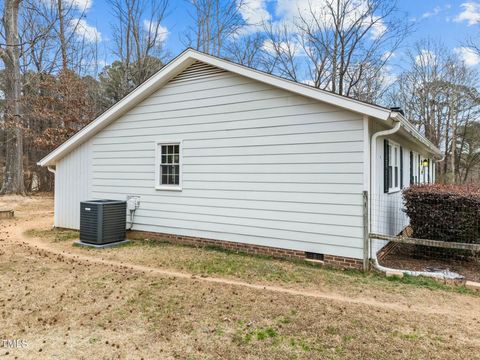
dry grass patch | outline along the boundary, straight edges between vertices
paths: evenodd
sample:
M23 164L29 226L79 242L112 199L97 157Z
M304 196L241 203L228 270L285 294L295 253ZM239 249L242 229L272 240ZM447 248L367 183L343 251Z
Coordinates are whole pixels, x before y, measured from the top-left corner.
M25 231L25 235L32 237L41 238L48 241L56 242L63 241L74 240L79 238L79 232L74 230L59 230L55 229L47 230L33 229Z
M468 323L460 324L448 317L415 313L403 313L361 305L348 304L241 288L227 285L214 285L195 280L153 276L122 269L63 260L38 250L25 247L16 248L14 255L10 246L2 246L5 254L0 257L0 280L6 288L0 295L2 337L27 339L28 348L1 351L20 358L51 359L93 358L98 359L149 359L153 358L210 359L354 359L363 358L376 359L407 358L442 359L471 358L478 346L479 329Z
M26 339L28 346L22 349L0 348L0 357L24 359L345 359L475 359L480 347L480 298L437 288L421 287L349 272L330 271L302 264L211 250L136 242L129 246L119 248L96 250L72 247L71 242L59 240L74 237L71 233L60 236L56 231L31 233L60 252L55 254L15 239L17 226L47 230L49 221L40 226L38 221L51 216L42 206L25 206L19 213L19 220L0 223L0 234L7 234L0 242L0 339ZM311 288L332 296L331 300L233 285L207 282L200 276L184 278L134 270L112 264L100 264L91 260L60 256L61 251L76 254L87 254L92 258L110 258L125 264L142 263L157 267L172 268L205 276L218 276L292 287ZM338 293L348 294L365 302L357 303L335 298Z
M54 245L60 249L78 252L111 260L158 268L172 269L190 273L200 276L219 276L234 279L293 287L320 289L327 291L333 291L353 297L364 296L366 290L371 296L380 295L387 301L401 296L406 301L414 296L431 297L430 290L438 290L476 295L473 291L461 286L444 285L432 279L411 277L407 276L403 278L386 278L382 275L374 273L366 274L353 270L342 270L328 269L305 261L291 260L282 260L260 255L253 255L210 247L206 248L178 245L160 241L148 239L144 240L135 240L119 247L103 249L94 249L82 247L73 249L70 241ZM31 231L46 241L52 242L59 237L74 237L76 233L68 230Z

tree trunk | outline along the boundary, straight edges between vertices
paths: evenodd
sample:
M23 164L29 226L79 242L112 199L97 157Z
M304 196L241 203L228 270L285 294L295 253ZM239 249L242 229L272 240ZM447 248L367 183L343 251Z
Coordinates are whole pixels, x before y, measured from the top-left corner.
M62 70L66 70L68 68L67 47L65 39L65 30L64 17L63 0L57 0L57 4L59 21L59 37L61 49L62 63Z
M6 45L4 49L0 49L0 54L4 63L5 71L5 93L6 105L4 114L6 129L5 131L6 135L5 154L6 159L5 174L0 194L24 194L23 163L23 134L21 120L21 78L20 73L18 21L19 6L21 0L6 0L4 6L4 12L2 20L6 39Z

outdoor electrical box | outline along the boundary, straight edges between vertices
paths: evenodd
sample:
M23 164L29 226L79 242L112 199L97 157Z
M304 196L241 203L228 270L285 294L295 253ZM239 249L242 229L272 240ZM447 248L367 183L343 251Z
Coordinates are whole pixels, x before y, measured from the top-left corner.
M134 211L139 208L140 204L140 196L134 195L127 195L127 210L130 211Z
M86 243L98 245L108 244L125 240L126 230L126 215L127 205L126 201L110 200L92 200L80 203L80 241Z

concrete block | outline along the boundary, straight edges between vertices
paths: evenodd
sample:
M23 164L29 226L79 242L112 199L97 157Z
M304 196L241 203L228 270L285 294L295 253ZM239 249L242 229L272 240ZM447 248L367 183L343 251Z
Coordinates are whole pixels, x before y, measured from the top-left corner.
M127 239L127 240L120 241L104 244L100 245L82 242L81 240L74 241L74 245L86 247L90 247L99 249L116 247L119 246L126 244L130 242L131 241Z
M478 282L470 281L466 281L465 283L465 287L466 287L473 290L480 291L480 283Z
M396 277L403 278L404 275L403 272L399 271L387 271L386 273L386 277Z
M12 210L0 210L0 219L10 219L14 218L14 211Z

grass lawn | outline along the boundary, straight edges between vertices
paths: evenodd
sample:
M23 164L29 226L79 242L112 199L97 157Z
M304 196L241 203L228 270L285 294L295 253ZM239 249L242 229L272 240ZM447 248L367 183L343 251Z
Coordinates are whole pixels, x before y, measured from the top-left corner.
M292 262L209 249L201 249L150 241L136 241L124 247L100 250L72 247L72 239L77 237L77 232L48 230L51 223L51 198L18 199L17 220L0 222L0 316L1 322L0 339L24 339L28 346L15 349L0 346L0 357L26 359L336 359L480 359L480 297L461 288L445 286L431 280L408 278L392 281L375 274L364 275L353 271L326 270L303 262ZM174 270L190 276L171 276L132 269L130 263L151 268ZM325 298L297 295L271 290L271 286L323 293ZM264 284L267 289L207 281L211 277L236 280L251 284ZM95 259L111 261L101 264Z
M135 240L120 247L110 248L100 250L83 247L72 248L71 240L78 239L79 235L77 231L49 229L45 230L28 230L26 235L39 237L48 242L59 242L66 240L63 244L56 244L58 248L93 255L101 255L103 259L118 260L153 267L179 270L201 276L220 276L235 279L239 279L261 283L308 288L336 290L349 296L360 296L368 285L371 292L378 291L383 292L387 289L396 295L403 294L409 296L411 291L418 292L419 288L430 290L441 290L476 295L476 293L462 286L446 285L429 278L405 276L404 278L387 278L382 274L374 272L367 274L354 270L344 270L328 269L307 261L275 259L267 256L253 255L211 247L195 247L172 244L166 241L150 240Z

